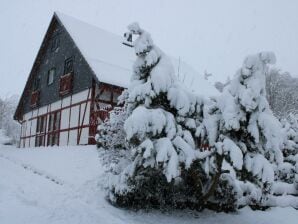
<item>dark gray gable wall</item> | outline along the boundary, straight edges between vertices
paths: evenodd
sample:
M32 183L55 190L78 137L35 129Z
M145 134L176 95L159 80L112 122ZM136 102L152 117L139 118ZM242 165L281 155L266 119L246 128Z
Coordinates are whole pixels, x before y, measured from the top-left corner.
M59 95L59 77L64 74L64 68L65 60L71 57L73 58L74 77L72 94L80 92L92 86L92 81L95 77L93 72L72 39L69 34L54 14L53 20L47 32L46 38L42 46L44 48L43 53L33 62L38 64L37 66L33 66L31 77L29 78L22 97L19 105L23 104L19 110L19 114L24 114L32 110L30 103L31 95L34 79L38 76L40 76L40 98L38 107L44 106L59 100L62 98ZM47 85L48 73L51 68L56 68L56 74L54 81L51 85ZM59 47L54 51L52 51L52 43L55 37L59 38Z

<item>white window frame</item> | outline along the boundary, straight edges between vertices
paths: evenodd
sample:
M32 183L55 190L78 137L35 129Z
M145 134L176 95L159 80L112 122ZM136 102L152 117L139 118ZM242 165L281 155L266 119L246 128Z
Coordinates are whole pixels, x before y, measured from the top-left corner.
M56 73L56 68L52 67L54 68L52 68L48 71L47 84L47 85L51 85L54 81Z

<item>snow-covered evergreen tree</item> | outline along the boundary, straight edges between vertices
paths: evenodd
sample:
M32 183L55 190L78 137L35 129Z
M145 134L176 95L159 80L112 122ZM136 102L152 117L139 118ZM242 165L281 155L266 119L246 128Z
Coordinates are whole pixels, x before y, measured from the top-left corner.
M298 174L298 119L296 115L290 114L286 120L286 118L282 119L281 120L282 125L285 137L284 140L283 150L284 160L285 162L279 167L278 172L278 179L285 182L289 183L293 183L295 179L295 174Z
M13 115L17 106L18 98L20 97L16 96L9 96L11 97L4 98L0 98L0 129L2 129L3 130L5 135L9 137L11 139L10 143L15 144L17 144L19 140L20 130L21 129L19 123L13 120Z
M273 186L273 191L274 195L280 196L282 197L288 195L294 195L298 196L298 120L297 115L290 114L287 119L285 118L281 119L282 129L284 133L284 142L283 147L284 163L277 167L276 174L276 180ZM292 203L288 201L282 203ZM298 206L298 197L296 200Z
M231 82L225 87L222 95L218 98L206 100L189 92L176 80L170 60L159 48L154 45L150 35L137 24L133 23L128 28L130 34L137 35L137 39L133 43L137 57L133 70L133 74L130 85L127 91L125 109L127 118L124 123L124 130L127 142L127 151L131 152L131 157L123 156L121 164L110 176L109 183L109 197L111 201L119 205L137 207L167 206L179 208L189 207L197 209L208 208L220 211L230 211L246 205L260 209L272 205L277 205L276 194L284 185L277 183L276 180L289 181L287 177L282 177L282 169L288 165L283 162L283 152L288 162L293 167L294 161L288 151L293 152L292 132L288 131L288 139L284 140L284 131L288 125L282 126L270 109L266 98L265 81L265 75L268 69L268 64L275 63L275 55L270 52L263 52L247 57ZM298 186L298 175L291 175L292 193ZM117 119L108 125L118 126Z
M138 23L134 23L127 27L130 33L138 36L134 43L134 47L137 59L134 65L131 83L128 89L127 108L129 116L124 125L127 140L129 145L129 149L132 153L132 163L119 175L111 182L111 199L115 201L119 204L132 206L140 204L146 205L160 206L168 202L173 202L173 196L174 188L178 188L181 178L189 175L184 175L183 171L191 168L193 161L200 159L204 160L208 153L196 150L198 146L194 138L196 128L200 123L202 119L202 108L204 100L183 88L177 80L170 59L157 47L154 44L149 33L139 27Z
M272 110L275 115L281 118L287 118L289 114L298 114L298 95L297 91L298 85L298 78L292 77L290 73L274 68L270 68L268 72L266 79L266 86L267 98L270 106Z
M274 180L274 171L283 161L283 156L281 150L283 140L280 123L274 116L270 109L266 98L265 83L265 74L267 70L267 63L275 63L275 57L273 53L267 52L263 52L258 54L249 56L245 59L243 65L237 72L234 78L224 92L219 98L213 109L204 115L207 120L205 126L208 141L210 145L214 147L216 153L214 157L217 162L216 174L218 174L217 179L224 177L229 180L230 184L237 193L238 201L238 205L262 206L266 200L266 196L270 193L272 184ZM219 174L225 170L229 170L229 174Z

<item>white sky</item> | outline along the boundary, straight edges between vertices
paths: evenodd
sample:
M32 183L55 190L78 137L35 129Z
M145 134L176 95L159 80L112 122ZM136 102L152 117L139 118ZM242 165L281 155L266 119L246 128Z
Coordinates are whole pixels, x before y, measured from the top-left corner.
M0 96L5 96L13 94L21 94L36 55L53 13L57 10L120 35L126 31L126 27L130 22L137 21L151 34L156 44L167 53L178 58L179 57L194 67L198 72L202 73L206 70L214 74L216 79L225 80L228 75L233 76L236 70L240 66L245 55L264 50L271 50L275 52L277 57L277 66L297 77L298 75L298 0L292 0L167 0L76 0L0 0Z

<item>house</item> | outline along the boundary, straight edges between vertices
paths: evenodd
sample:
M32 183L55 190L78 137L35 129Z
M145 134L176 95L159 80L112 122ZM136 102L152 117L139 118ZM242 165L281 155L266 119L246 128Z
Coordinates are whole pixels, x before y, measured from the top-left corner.
M61 13L55 12L53 16L33 65L15 113L14 117L21 125L20 147L31 147L61 145L76 145L95 144L94 138L98 124L108 116L108 111L116 105L118 96L128 86L135 57L133 49L122 44L123 39L119 36ZM195 72L192 68L179 60L174 59L174 63L177 69L179 78L196 91L209 95L217 92L214 87Z

